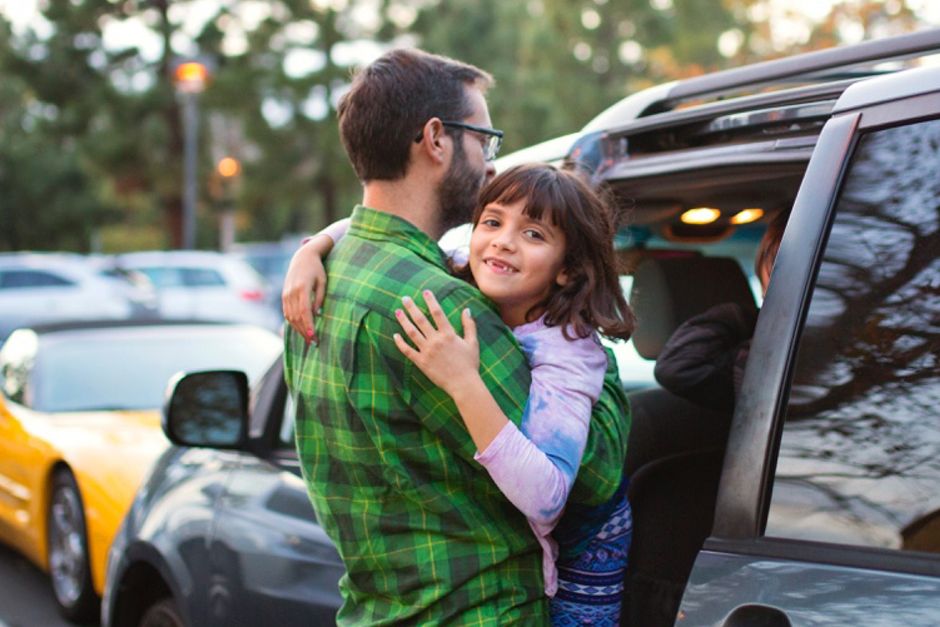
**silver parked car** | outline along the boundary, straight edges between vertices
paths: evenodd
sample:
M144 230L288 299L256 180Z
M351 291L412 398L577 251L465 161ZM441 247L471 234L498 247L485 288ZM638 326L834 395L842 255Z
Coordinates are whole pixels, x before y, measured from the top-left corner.
M156 316L157 311L156 293L144 276L120 273L88 257L76 254L19 252L0 254L0 341L16 328L38 324L74 320L147 318Z
M186 319L242 322L277 330L281 323L281 315L266 305L268 288L263 278L247 263L231 256L209 251L147 251L123 254L115 257L115 264L121 268L138 271L149 277L158 290L160 315L166 319Z

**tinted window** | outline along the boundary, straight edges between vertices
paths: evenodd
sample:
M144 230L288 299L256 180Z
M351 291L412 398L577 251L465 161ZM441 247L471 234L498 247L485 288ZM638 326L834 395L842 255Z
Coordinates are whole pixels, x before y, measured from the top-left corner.
M7 270L0 273L0 288L6 289L19 288L56 287L62 287L74 285L75 283L56 274L44 271L34 270Z
M149 278L152 284L157 288L178 287L182 285L182 278L177 268L151 267L143 267L137 269Z
M41 411L80 411L102 409L148 409L161 407L168 381L177 372L225 369L243 370L251 380L259 378L270 366L282 349L278 337L261 329L237 330L223 327L190 329L156 328L143 332L112 330L102 333L77 334L46 342L39 352L34 372L34 407Z
M858 545L940 552L940 339L940 228L940 119L876 132L863 137L849 169L816 284L800 346L781 445L767 534Z
M224 286L225 282L221 274L215 270L204 268L182 268L180 271L182 275L182 281L185 286L191 287Z

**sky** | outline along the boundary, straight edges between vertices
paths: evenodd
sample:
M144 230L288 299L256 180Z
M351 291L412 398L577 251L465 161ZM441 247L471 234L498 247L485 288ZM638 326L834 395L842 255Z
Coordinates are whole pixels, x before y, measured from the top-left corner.
M818 21L825 17L832 6L848 0L768 0L765 4L752 9L752 18L756 20L770 19L775 47L781 49L805 39L809 34L806 19ZM147 26L145 19L112 20L104 29L104 45L110 49L120 49L137 45L145 59L156 60L162 53L162 40ZM197 33L205 22L216 15L220 0L193 0L169 7L171 20L183 25L172 45L177 54L188 54L191 44L185 33ZM317 69L325 62L316 51L302 49L304 43L312 43L317 35L316 25L311 22L298 22L286 35L298 48L287 58L285 70L289 74L304 74ZM39 16L36 6L41 0L0 0L0 12L12 22L15 33L33 26L41 36L48 27ZM271 3L261 0L242 0L233 6L241 22L250 31L271 12ZM336 62L342 65L371 60L383 51L365 41L338 50ZM940 0L904 0L926 23L940 26ZM248 46L243 32L232 28L227 34L223 46L229 54L237 54ZM847 26L841 34L848 43L861 39L862 33ZM375 19L375 12L366 6L356 18L360 21L367 22ZM338 8L346 7L347 0L310 0L314 3L326 3ZM671 8L673 0L649 0L652 6L663 9ZM729 52L734 50L735 36L730 32L722 43ZM901 6L903 0L884 0L886 6ZM406 23L409 16L402 16Z

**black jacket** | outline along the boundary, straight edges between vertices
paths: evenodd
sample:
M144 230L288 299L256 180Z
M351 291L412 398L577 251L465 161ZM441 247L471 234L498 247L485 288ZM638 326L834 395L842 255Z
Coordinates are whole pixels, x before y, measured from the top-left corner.
M751 339L756 321L756 313L751 313L735 303L724 303L715 306L700 314L691 318L678 327L669 339L657 359L654 375L661 386L676 395L713 410L732 411L740 386Z

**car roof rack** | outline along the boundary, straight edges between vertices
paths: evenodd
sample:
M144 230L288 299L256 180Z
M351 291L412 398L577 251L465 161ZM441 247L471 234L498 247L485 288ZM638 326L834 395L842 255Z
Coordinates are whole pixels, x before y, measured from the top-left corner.
M867 63L881 63L900 60L933 52L940 52L940 27L927 30L801 54L729 69L679 81L672 85L663 99L648 106L644 115L662 112L672 109L684 101L719 96L744 88L796 82L809 83L821 83L852 78L862 78L883 73L875 70L865 72L845 70Z

